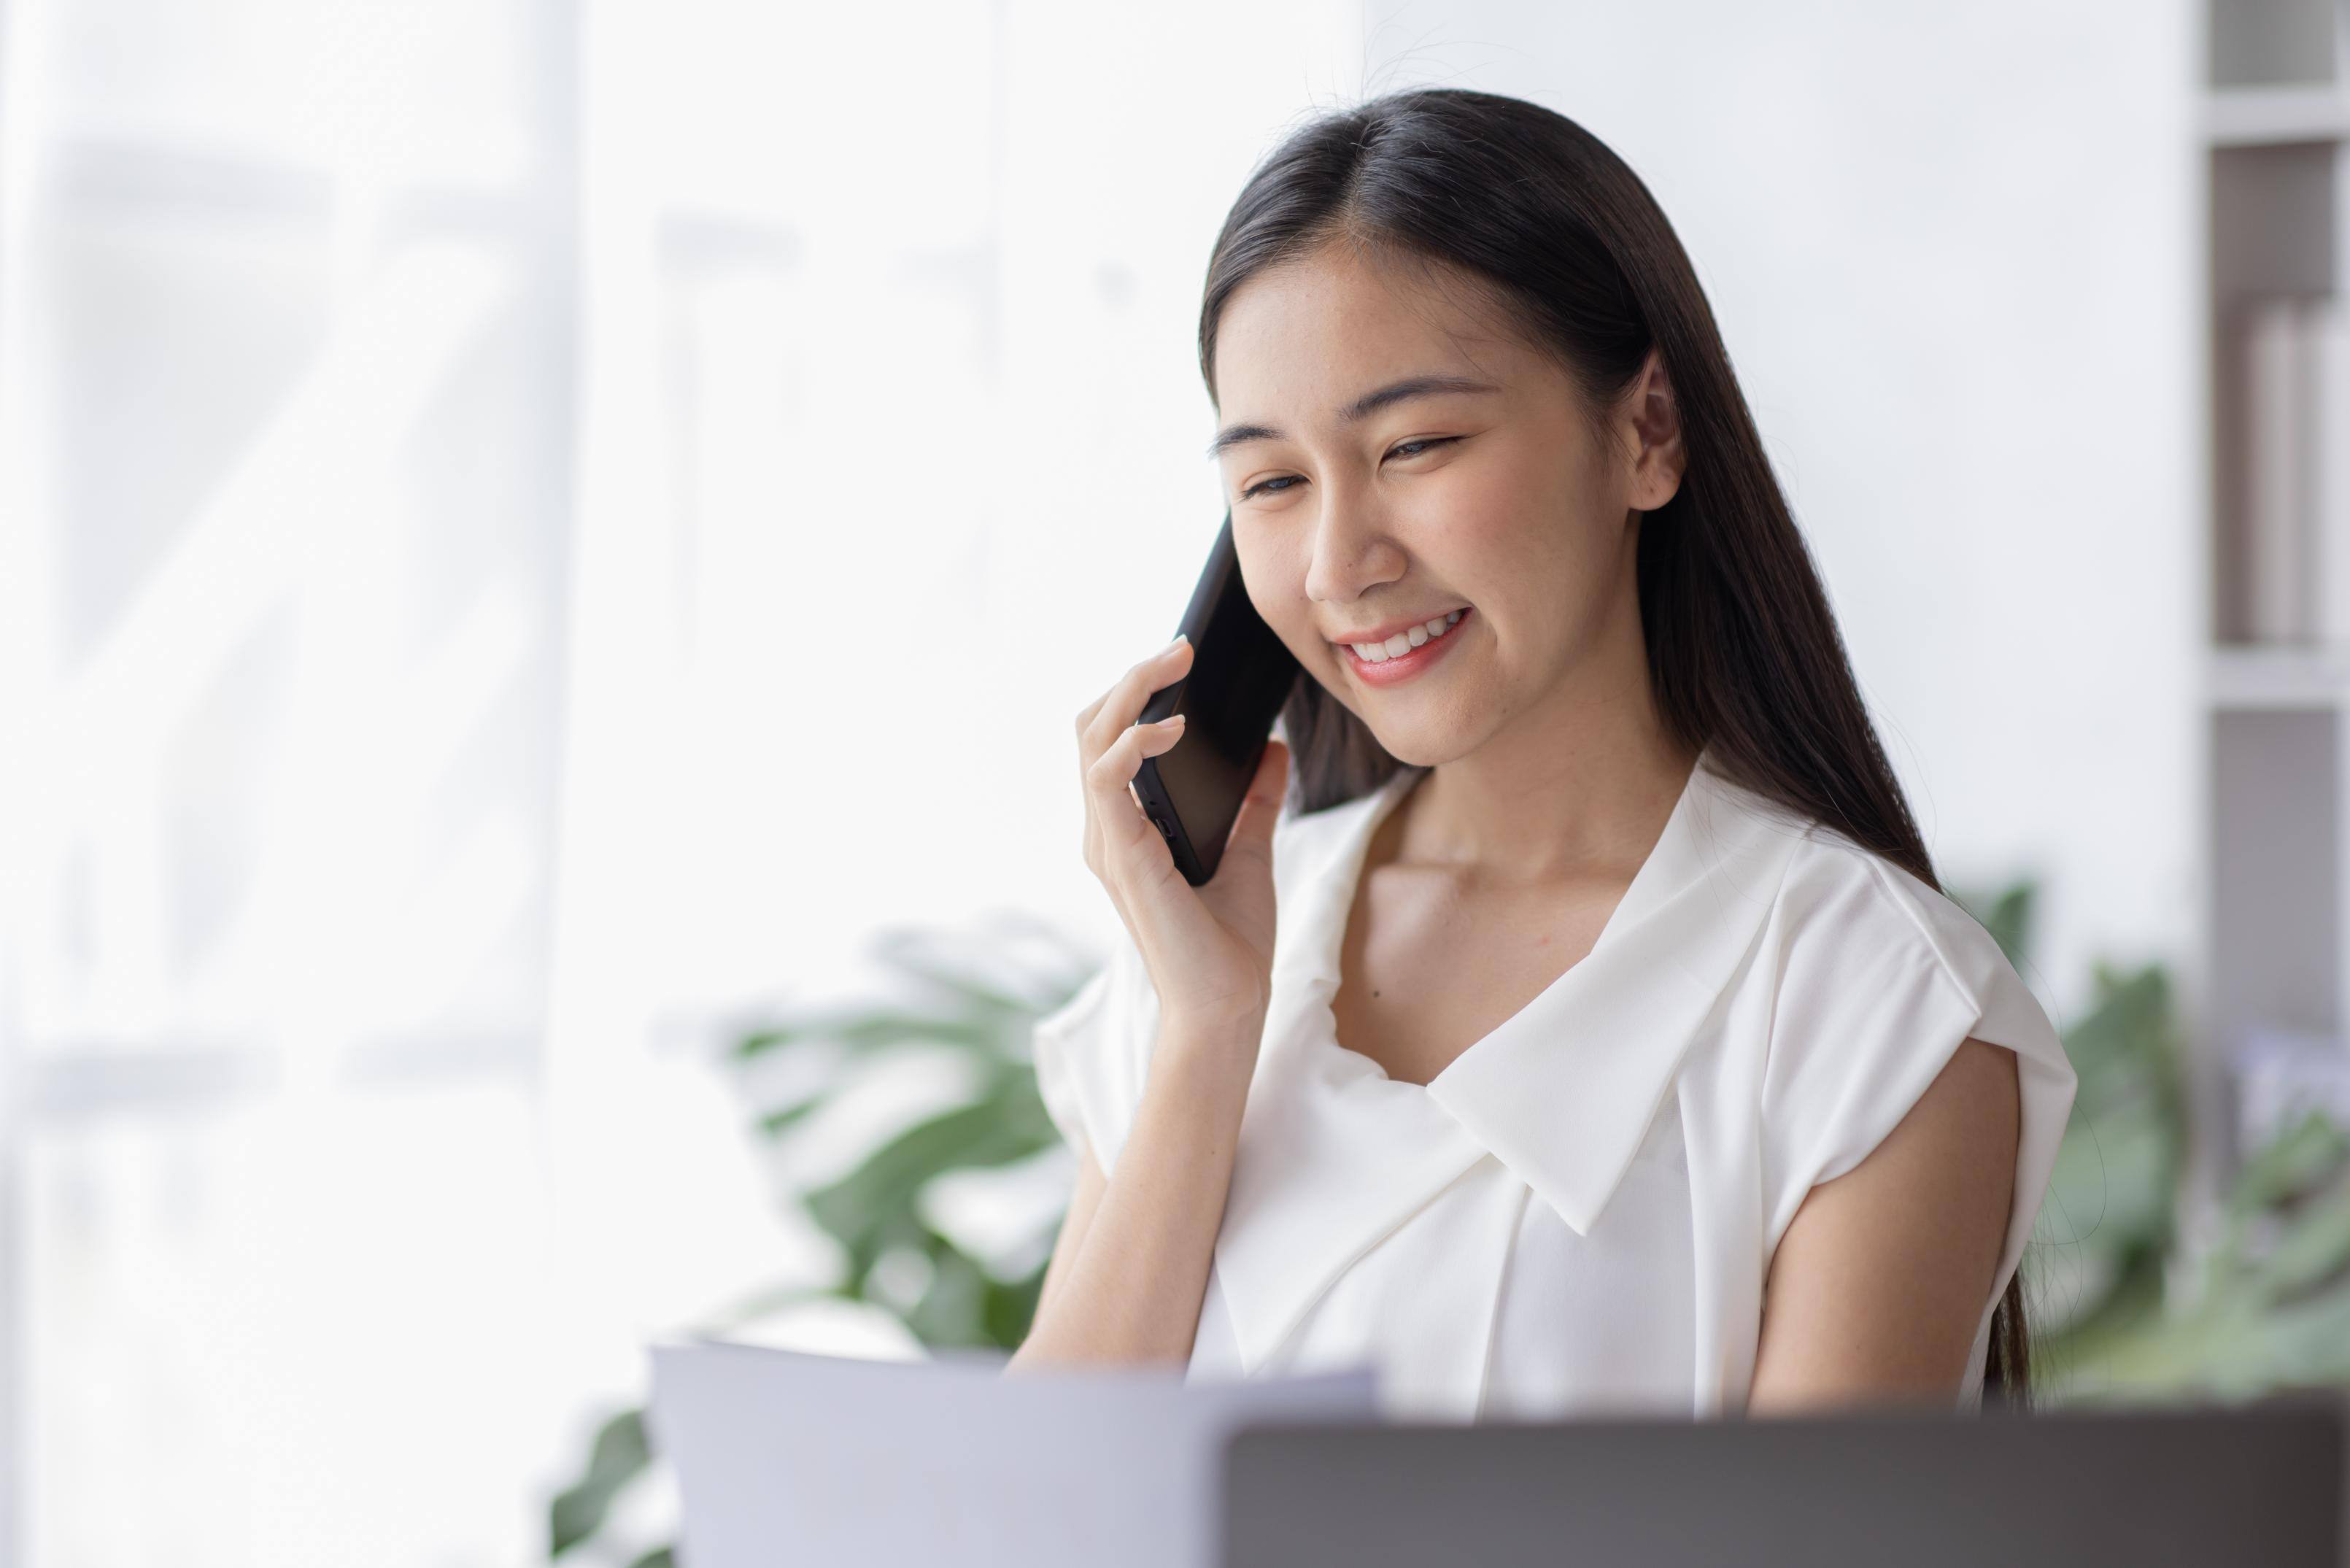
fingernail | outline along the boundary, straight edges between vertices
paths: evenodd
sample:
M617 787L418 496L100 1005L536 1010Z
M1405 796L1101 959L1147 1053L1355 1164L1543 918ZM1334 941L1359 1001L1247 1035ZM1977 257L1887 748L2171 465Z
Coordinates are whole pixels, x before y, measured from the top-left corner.
M1159 722L1162 727L1180 727L1185 720L1185 714L1176 713Z
M1189 640L1187 635L1179 632L1161 652L1170 652Z

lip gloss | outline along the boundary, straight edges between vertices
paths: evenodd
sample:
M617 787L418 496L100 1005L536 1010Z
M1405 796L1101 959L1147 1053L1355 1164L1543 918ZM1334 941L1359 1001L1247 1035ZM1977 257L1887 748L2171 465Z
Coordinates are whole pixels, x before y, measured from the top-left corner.
M1380 661L1365 660L1350 644L1337 644L1348 667L1357 679L1367 685L1385 688L1406 682L1435 665L1471 623L1474 614L1473 607L1462 607L1460 617L1442 637L1430 637L1426 642L1406 653Z

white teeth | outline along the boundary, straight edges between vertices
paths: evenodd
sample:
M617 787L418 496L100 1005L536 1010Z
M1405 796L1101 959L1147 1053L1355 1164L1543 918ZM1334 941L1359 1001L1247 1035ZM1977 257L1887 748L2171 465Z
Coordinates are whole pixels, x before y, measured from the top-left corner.
M1382 662L1424 645L1430 639L1441 637L1459 620L1461 611L1454 610L1443 616L1409 628L1380 643L1355 643L1347 645L1366 662Z

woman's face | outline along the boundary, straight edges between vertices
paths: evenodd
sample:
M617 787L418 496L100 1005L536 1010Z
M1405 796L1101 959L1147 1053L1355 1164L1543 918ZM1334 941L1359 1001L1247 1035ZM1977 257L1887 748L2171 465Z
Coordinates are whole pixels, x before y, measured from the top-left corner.
M1664 504L1679 481L1679 441L1639 459L1641 426L1628 411L1609 425L1613 454L1587 424L1578 393L1563 369L1505 330L1475 295L1332 245L1258 274L1230 297L1218 326L1214 383L1222 427L1216 449L1251 600L1307 670L1363 721L1393 756L1425 766L1468 755L1521 715L1552 707L1580 671L1607 668L1618 679L1627 646L1644 681L1635 587L1636 512ZM1347 646L1401 632L1408 653L1382 662ZM1641 383L1626 405L1654 407ZM1425 627L1461 612L1440 636Z

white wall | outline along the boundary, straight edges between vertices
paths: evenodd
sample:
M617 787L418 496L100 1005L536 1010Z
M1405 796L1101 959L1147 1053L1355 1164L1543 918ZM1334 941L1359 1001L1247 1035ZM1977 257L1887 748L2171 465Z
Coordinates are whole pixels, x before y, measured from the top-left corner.
M546 1488L569 1480L599 1402L638 1393L643 1337L806 1260L807 1240L774 1215L724 1076L676 1044L697 1009L835 985L879 926L1029 911L1099 940L1115 919L1080 859L1071 715L1170 630L1221 512L1192 335L1208 247L1253 164L1304 111L1427 79L1526 94L1585 121L1648 178L1690 248L1947 874L2046 873L2050 989L2077 997L2088 955L2166 952L2189 929L2190 681L2199 614L2189 14L2183 0L1997 0L1972 7L1212 0L1171 8L1036 0L772 6L696 0L369 6L304 0L17 0L0 57L0 738L50 766L1 780L0 1056L0 1561L316 1562L511 1562L536 1548ZM492 263L497 289L412 247L439 223Z
M1112 917L1080 861L1067 718L1170 630L1220 513L1191 336L1207 249L1250 167L1297 115L1359 91L1438 80L1534 97L1607 139L1648 181L1690 249L1796 513L1820 557L1861 678L1945 876L1961 887L2043 875L2042 989L2063 1001L2083 993L2089 957L2179 956L2190 932L2191 682L2200 588L2190 304L2197 281L2188 6L2097 0L1949 9L1730 3L1232 5L1166 16L1049 0L1009 0L968 128L997 199L967 214L983 256L962 298L993 302L972 338L909 329L904 236L804 223L816 275L861 284L789 308L824 326L794 340L814 368L838 355L854 412L805 404L834 422L774 500L694 538L707 646L763 655L710 670L714 713L736 722L698 765L727 778L700 870L730 888L726 926L681 962L697 990L772 980L779 951L827 970L880 919L953 920L1010 904L1104 936ZM813 683L794 650L883 609L918 634L824 657ZM883 181L889 151L844 139L836 155ZM893 512L914 494L953 525L916 535ZM749 898L782 885L825 889L821 902ZM733 831L770 811L773 836Z
M1527 96L1575 119L1612 146L1648 184L1690 252L1781 478L1827 579L1856 670L1944 878L1963 887L2036 870L2044 879L2036 981L2064 1007L2085 994L2091 956L2182 958L2192 933L2194 704L2202 586L2194 311L2202 263L2193 207L2192 11L2179 0L2008 0L1962 6L1661 0L1635 6L1479 0L1437 5L1369 1L1365 29L1372 88L1440 82Z

